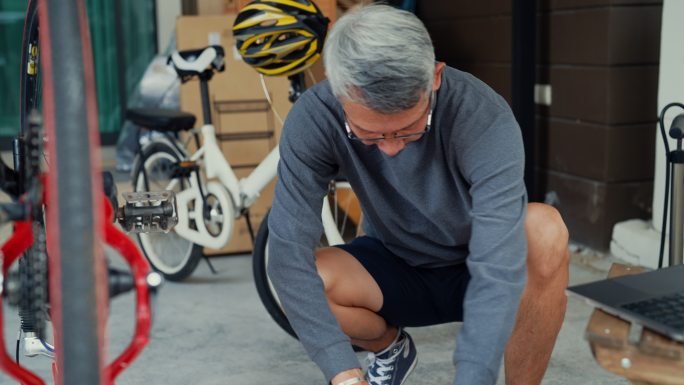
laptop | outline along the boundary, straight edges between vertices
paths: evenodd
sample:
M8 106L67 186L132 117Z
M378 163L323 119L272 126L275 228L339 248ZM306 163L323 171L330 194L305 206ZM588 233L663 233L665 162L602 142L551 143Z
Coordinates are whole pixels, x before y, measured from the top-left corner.
M627 321L639 324L667 336L676 341L684 341L684 265L676 265L668 268L637 274L607 279L586 284L567 287L567 294L585 299L589 304Z

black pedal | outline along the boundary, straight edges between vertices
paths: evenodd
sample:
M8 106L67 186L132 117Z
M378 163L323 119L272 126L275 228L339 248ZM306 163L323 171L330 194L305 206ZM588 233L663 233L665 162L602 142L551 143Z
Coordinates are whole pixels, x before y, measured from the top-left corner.
M168 232L178 223L178 219L175 204L175 194L171 191L163 191L159 192L131 192L122 194L125 201L125 205L117 210L117 220L126 232L140 233Z
M190 178L191 174L195 172L199 171L200 166L194 161L180 161L174 164L173 169L171 175L172 178Z

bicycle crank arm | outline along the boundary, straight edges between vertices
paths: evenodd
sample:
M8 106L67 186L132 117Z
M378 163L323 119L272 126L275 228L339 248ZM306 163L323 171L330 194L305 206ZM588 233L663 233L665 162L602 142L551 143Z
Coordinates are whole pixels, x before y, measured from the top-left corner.
M0 204L0 224L4 224L13 221L23 221L28 219L30 211L30 207L23 203L16 203L6 203Z
M124 230L128 232L138 233L169 232L178 222L178 217L176 212L175 199L175 194L171 191L162 191L160 192L130 192L122 194L125 201L125 205L117 210L117 220Z

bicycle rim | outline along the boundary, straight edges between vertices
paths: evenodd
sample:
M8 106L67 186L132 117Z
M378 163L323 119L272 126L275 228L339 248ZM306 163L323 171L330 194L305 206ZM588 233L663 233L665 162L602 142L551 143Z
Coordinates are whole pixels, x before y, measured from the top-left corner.
M51 315L55 332L57 371L56 380L57 385L100 384L109 382L102 375L106 295L104 257L102 248L104 221L102 201L97 194L100 188L97 110L89 33L83 0L72 2L41 0L39 5L41 61L43 104L50 170L48 175L47 214L47 226L49 253Z
M167 278L173 280L180 280L190 275L195 268L201 256L201 248L190 241L180 236L172 230L168 233L143 233L139 234L140 245L149 261L155 269L159 271ZM147 175L149 191L161 191L169 189L177 193L181 191L183 187L189 186L189 181L185 179L182 187L177 178L172 178L173 166L180 160L174 154L173 149L161 143L155 143L146 150L144 163L140 163L140 167L135 173L135 191L145 191L144 177L142 171L143 166Z

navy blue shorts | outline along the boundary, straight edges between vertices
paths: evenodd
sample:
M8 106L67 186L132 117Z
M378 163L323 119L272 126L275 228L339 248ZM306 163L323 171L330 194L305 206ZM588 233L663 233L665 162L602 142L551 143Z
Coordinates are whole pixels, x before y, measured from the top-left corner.
M414 267L409 265L390 251L377 239L365 236L354 239L351 243L337 246L354 256L366 269L379 285L383 295L383 305L378 313L390 324L405 327L424 326L463 320L463 303L470 276L465 263L445 267L431 268Z

